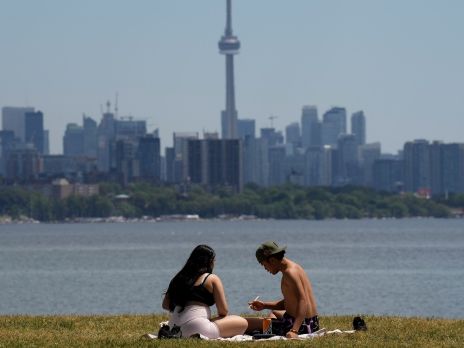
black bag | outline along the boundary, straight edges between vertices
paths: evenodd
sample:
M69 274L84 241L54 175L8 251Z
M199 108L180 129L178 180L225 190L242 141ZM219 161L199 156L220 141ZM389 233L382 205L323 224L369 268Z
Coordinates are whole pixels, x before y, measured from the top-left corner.
M357 316L358 317L354 317L353 322L353 329L357 331L366 331L367 329L367 327L364 320L361 317Z
M161 326L158 332L158 338L161 339L170 339L181 338L182 336L182 332L179 326L174 325L172 329L167 325L162 325L164 326Z

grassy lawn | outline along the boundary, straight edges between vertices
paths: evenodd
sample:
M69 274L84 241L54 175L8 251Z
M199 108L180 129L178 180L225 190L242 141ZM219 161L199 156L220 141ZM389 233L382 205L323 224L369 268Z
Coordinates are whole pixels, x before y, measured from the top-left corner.
M464 347L464 320L454 320L415 318L381 317L364 316L369 331L352 334L323 336L309 341L247 342L240 343L228 342L211 342L195 340L148 340L140 337L144 334L156 332L159 326L159 322L166 320L167 316L159 315L117 315L113 316L0 316L0 347L91 347L159 347L224 347L255 344L268 347L279 347L311 345L313 347L379 347L392 346L429 347ZM320 317L320 326L330 330L336 329L350 330L352 317L344 316Z

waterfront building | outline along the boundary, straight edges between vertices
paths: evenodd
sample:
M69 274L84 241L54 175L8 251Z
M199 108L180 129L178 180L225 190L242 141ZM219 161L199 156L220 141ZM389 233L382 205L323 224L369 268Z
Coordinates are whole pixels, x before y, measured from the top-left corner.
M83 175L96 172L97 167L96 159L83 156L50 155L43 155L41 159L42 163L41 171L40 173L42 177L52 178L61 177L68 178L74 180L81 180Z
M13 180L17 180L25 182L28 182L36 180L40 171L40 158L39 154L36 149L31 146L22 146L22 147L13 149L10 151L8 157L6 161L6 178Z
M226 25L224 34L218 44L220 54L225 55L226 63L226 103L225 110L222 111L221 117L222 139L232 139L237 138L237 112L235 102L234 70L234 55L239 54L240 43L237 37L233 35L232 26L232 15L231 0L227 0L226 3L227 7L226 12Z
M10 152L15 148L15 142L16 144L14 132L11 130L0 130L0 176L5 176L6 174L6 162Z
M372 187L377 190L380 191L392 192L396 193L401 192L404 186L403 181L404 183L403 175L404 171L403 166L403 161L397 156L392 156L388 157L382 157L374 161L372 169Z
M440 193L447 195L451 193L460 194L464 193L464 144L462 143L441 144L441 188L439 192ZM432 166L437 166L434 162Z
M406 142L403 147L404 169L404 189L408 192L431 192L431 163L429 142L426 140L415 140L412 142Z
M366 144L366 119L363 111L359 111L354 113L353 113L351 117L351 132L355 137L358 144L358 145L362 145Z

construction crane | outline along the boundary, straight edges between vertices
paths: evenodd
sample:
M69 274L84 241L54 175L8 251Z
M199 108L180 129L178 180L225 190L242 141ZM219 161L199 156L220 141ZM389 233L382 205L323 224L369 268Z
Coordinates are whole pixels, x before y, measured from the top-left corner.
M267 118L270 120L270 125L272 129L273 127L273 120L279 117L277 116L272 115Z

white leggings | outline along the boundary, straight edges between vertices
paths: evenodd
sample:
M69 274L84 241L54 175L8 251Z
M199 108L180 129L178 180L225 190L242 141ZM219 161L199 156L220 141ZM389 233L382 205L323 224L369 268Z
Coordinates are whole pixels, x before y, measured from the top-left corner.
M209 306L205 305L204 306L195 304L197 305L187 305L182 312L179 312L180 308L176 306L170 317L169 324L171 328L175 325L181 328L183 338L187 338L194 334L200 334L212 339L220 337L220 333L218 327L214 322L210 321L211 313Z

